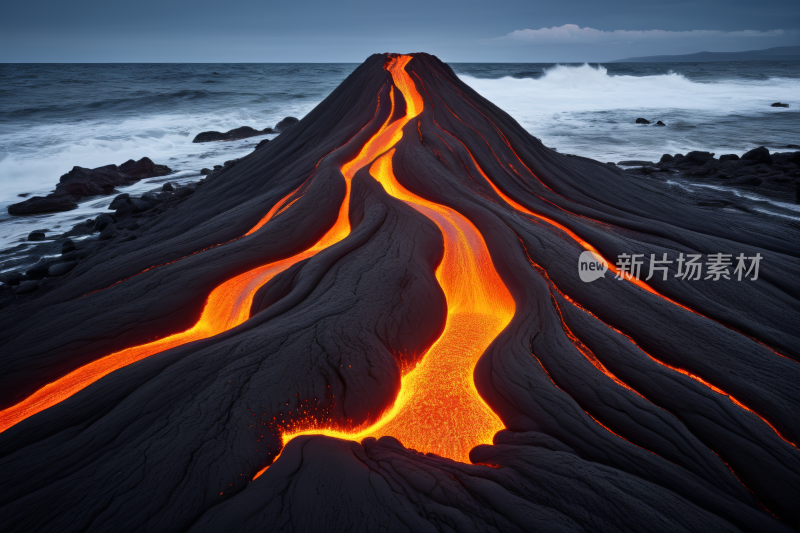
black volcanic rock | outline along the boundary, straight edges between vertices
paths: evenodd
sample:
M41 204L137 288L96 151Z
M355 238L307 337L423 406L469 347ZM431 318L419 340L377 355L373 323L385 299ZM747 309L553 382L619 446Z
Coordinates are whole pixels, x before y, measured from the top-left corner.
M635 121L636 124L648 124L652 123L648 120L643 118L637 118Z
M286 117L277 123L274 128L274 132L281 133L285 131L290 127L299 122L299 119L289 116L291 117Z
M23 215L66 211L74 209L78 207L74 199L68 196L57 196L49 195L46 197L34 196L22 202L10 205L7 209L8 213L12 215Z
M789 104L777 102L772 104L771 103L771 107L779 107L788 108L789 106Z
M139 352L126 349L154 342L163 349L115 371L0 432L0 515L4 532L72 531L330 531L789 532L800 518L800 408L799 229L794 221L720 203L702 206L660 178L553 152L432 56L415 53L406 68L420 101L407 102L384 66L396 57L373 55L300 122L194 189L180 188L156 207L140 214L135 240L125 219L103 228L119 236L99 243L65 277L46 279L24 298L6 289L0 311L0 405L13 411L25 399L90 362L105 365ZM498 423L460 462L415 450L391 436L353 440L307 435L282 442L286 431L333 427L347 429L377 421L399 396L404 374L422 366L459 303L446 299L437 275L449 248L434 218L389 193L401 187L479 232L499 281L513 297L514 313L468 375ZM670 255L667 281L658 272L643 286L607 276L583 283L575 267L589 243L614 264L620 254ZM678 254L763 256L758 280L676 279ZM376 181L379 165L363 166L348 183L342 170L378 132L412 108L419 109L387 156L397 183ZM785 175L769 165L717 160L695 151L663 166L683 172L713 167L743 177ZM177 346L175 334L217 327L242 316L238 325ZM443 406L432 438L464 422ZM241 298L242 308L223 304L219 316L203 316L210 299ZM341 238L318 252L315 245L346 225ZM490 313L473 317L476 333L498 317ZM453 359L462 360L474 345L460 338ZM469 291L474 288L466 270L449 273ZM480 242L465 242L465 254Z
M163 165L156 165L148 158L144 157L138 161L130 160L120 166L110 165L93 169L88 169L76 166L68 173L62 176L56 188L55 195L68 195L80 197L104 194L109 194L114 191L115 187L130 185L140 180L169 174L172 170Z
M719 157L720 162L721 161L736 161L740 159L738 155L734 154L724 154Z
M44 232L38 231L32 231L28 236L27 240L30 241L42 241L46 239L46 236Z
M241 126L243 127L236 128L224 133L215 131L211 131L203 132L197 135L192 142L195 143L211 142L216 141L229 141L238 140L269 133L274 133L270 127L263 130L257 130L248 126Z
M658 126L666 126L665 122L664 124L660 119L659 121L657 121L655 125Z
M101 231L106 228L110 224L115 224L117 220L114 216L106 213L102 213L95 218L94 224L94 228L99 231Z
M653 162L640 160L627 160L623 161L619 161L616 165L627 166L653 166L654 164Z
M48 268L47 276L61 276L67 273L73 269L78 263L71 261L54 264Z
M773 162L773 160L768 149L762 146L746 152L742 157L741 155L741 159L753 165L758 164L762 164L771 165Z
M25 276L19 272L12 271L10 272L6 272L0 273L0 282L4 283L4 284L13 286L17 285L25 279Z
M34 197L22 202L10 205L8 209L9 214L16 215L34 214L69 210L77 207L76 200L82 197L113 193L116 187L130 185L144 179L166 175L172 170L163 165L154 164L149 158L145 157L138 161L130 160L119 166L111 165L90 169L76 166L69 172L61 176L54 192L45 197Z
M153 163L153 161L146 157L144 157L138 161L129 160L118 167L120 172L129 179L138 181L139 180L168 175L173 171L165 165L160 165Z
M37 290L39 285L39 281L30 280L20 282L17 288L14 292L14 294L28 294L33 292Z
M112 193L116 186L121 186L133 184L136 180L128 177L121 173L116 165L107 165L107 166L90 169L76 166L69 172L61 177L55 191L55 195L67 195L79 197L108 194Z
M715 153L711 153L703 151L690 151L683 157L678 160L677 163L682 166L700 166L713 159Z

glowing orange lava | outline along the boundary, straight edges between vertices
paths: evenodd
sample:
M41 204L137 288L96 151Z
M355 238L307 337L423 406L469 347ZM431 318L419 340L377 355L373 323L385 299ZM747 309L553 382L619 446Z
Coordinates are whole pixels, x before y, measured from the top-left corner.
M257 290L276 275L297 263L340 241L350 233L349 212L350 182L356 171L372 162L376 155L374 145L389 139L397 139L397 126L389 124L392 113L376 135L367 142L360 154L342 168L346 183L346 194L335 223L321 239L310 248L294 256L253 269L229 280L214 289L206 300L200 319L192 328L155 341L125 349L91 362L44 386L20 402L0 412L0 432L35 414L64 400L113 371L155 354L187 343L216 335L239 325L249 317L252 300ZM301 189L302 185L274 205L271 210L245 235L252 234L290 206L289 199ZM392 94L392 107L395 102Z
M496 271L483 238L471 222L452 209L426 200L410 192L397 182L392 171L393 150L381 156L372 166L370 172L389 194L403 201L435 222L442 232L445 240L445 253L436 275L446 297L448 310L447 321L444 331L417 366L402 378L401 391L392 408L371 426L354 430L311 429L283 435L284 444L299 434L320 434L352 440L390 435L401 441L404 446L426 453L432 453L463 462L469 462L469 451L477 445L491 443L493 435L504 427L503 423L481 398L475 386L472 373L477 361L491 343L513 318L515 307L514 301Z
M407 447L469 463L469 451L478 444L491 443L493 435L505 426L500 419L482 400L475 386L472 374L478 359L513 317L515 309L514 301L496 271L483 238L472 223L453 209L426 200L405 189L396 179L392 170L393 149L386 151L403 137L401 129L422 111L424 102L404 68L409 56L403 56L387 67L406 102L406 115L392 124L398 126L389 146L384 145L384 155L380 156L370 168L370 173L390 195L403 201L436 223L444 237L444 257L435 274L446 296L448 314L444 331L416 367L402 378L400 393L392 406L375 424L357 429L312 428L283 434L284 444L298 435L319 434L353 440L390 435L401 441Z
M356 157L341 167L347 188L336 223L314 246L292 257L257 268L233 278L214 289L207 300L200 319L191 329L159 340L117 352L86 365L47 385L16 405L0 413L0 431L70 396L111 372L156 353L196 340L207 338L237 326L247 319L255 292L273 277L298 262L340 241L350 233L349 212L350 184L355 172L374 162L369 171L389 194L403 201L435 222L444 235L445 253L436 275L447 299L448 315L444 331L417 366L403 377L400 393L393 406L373 426L355 429L316 428L282 436L285 442L300 434L314 433L354 439L392 435L409 447L466 462L471 448L482 443L490 443L493 435L504 427L498 416L480 399L471 374L479 358L514 315L515 303L495 270L484 240L473 224L454 210L414 195L397 182L392 171L393 148L402 137L402 128L423 110L423 100L405 70L411 56L391 57L385 68L391 73L396 88L402 93L406 106L405 116L391 122L394 111L394 88L390 94L392 109L385 123L363 146ZM247 235L255 232L292 205L299 188L278 202Z

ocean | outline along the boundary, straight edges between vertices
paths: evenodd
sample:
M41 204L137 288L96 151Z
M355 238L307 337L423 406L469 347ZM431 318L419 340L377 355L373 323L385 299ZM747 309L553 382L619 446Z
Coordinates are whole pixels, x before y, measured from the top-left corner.
M91 168L146 156L177 171L167 179L147 180L120 190L137 194L155 188L155 182L198 180L201 170L250 153L257 142L274 134L232 142L192 143L195 134L209 130L226 131L243 125L263 129L290 115L301 119L353 71L358 64L1 64L0 69L0 250L25 245L27 234L38 228L60 233L80 221L105 211L113 196L84 199L76 211L14 218L7 214L7 205L23 200L19 195L44 195L53 190L60 176L76 165ZM762 144L772 151L787 151L787 144L800 145L800 61L772 62L749 61L709 63L511 64L450 64L456 73L470 86L514 117L525 128L553 149L609 162L631 159L657 161L662 154L701 150L740 154ZM666 128L634 124L637 117L664 121ZM789 103L789 108L771 108L773 102Z

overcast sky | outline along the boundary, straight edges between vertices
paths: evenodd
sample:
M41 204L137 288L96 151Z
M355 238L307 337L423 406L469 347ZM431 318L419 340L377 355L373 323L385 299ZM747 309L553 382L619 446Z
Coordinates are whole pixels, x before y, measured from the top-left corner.
M402 2L298 0L140 0L122 3L111 0L41 0L34 2L5 2L0 16L0 62L360 62L374 52L430 52L449 62L596 62L643 55L694 53L700 51L737 51L800 44L800 0L695 0L688 2L661 0L480 0L407 0Z

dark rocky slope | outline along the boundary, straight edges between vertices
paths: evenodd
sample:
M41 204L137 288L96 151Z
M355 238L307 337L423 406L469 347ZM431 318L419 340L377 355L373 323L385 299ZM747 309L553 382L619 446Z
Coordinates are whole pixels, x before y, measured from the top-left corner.
M414 452L389 437L358 443L315 436L293 439L273 465L253 479L281 451L281 420L296 420L307 411L321 423L342 426L375 420L398 393L401 373L418 361L444 328L447 307L434 274L443 254L442 235L429 219L387 194L364 168L352 180L349 237L284 271L259 291L248 321L224 333L165 351L115 371L72 396L0 433L0 518L4 531L376 531L789 531L800 522L800 451L791 443L800 440L799 231L794 222L683 202L647 181L599 162L549 151L505 113L475 93L434 57L416 53L407 68L425 104L421 115L407 124L393 157L395 177L410 191L463 213L484 236L495 267L517 303L514 318L482 357L474 373L479 392L508 428L471 452L472 465ZM59 282L15 298L0 314L0 408L7 408L74 369L116 351L192 327L212 289L234 276L309 248L333 225L346 190L339 166L356 155L366 135L407 104L388 105L392 78L383 68L387 55L374 55L305 118L263 148L209 178L196 192L149 221L137 240L116 239L78 262ZM623 253L741 253L764 256L758 281L685 281L656 277L648 284L674 302L612 277L583 284L576 271L581 248L558 224L612 259ZM298 188L294 203L260 230L244 236L281 199ZM503 193L540 217L510 208L485 180L478 165Z

